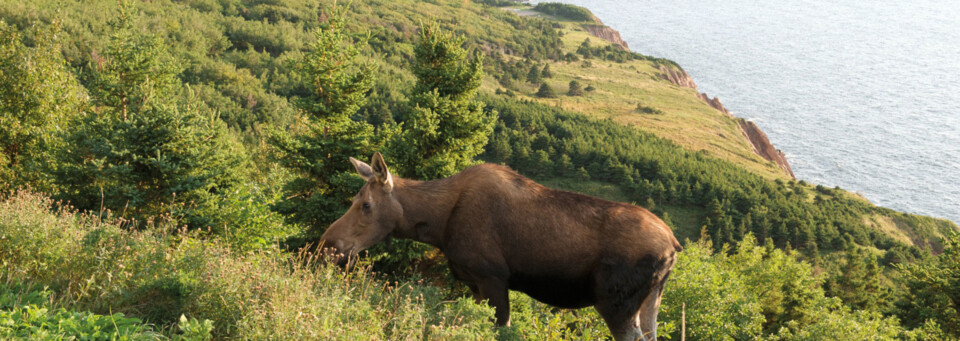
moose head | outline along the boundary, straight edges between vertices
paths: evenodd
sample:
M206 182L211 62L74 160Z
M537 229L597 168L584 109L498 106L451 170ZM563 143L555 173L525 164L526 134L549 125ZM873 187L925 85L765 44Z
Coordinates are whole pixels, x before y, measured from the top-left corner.
M365 179L366 183L354 198L350 207L344 215L329 226L321 238L320 245L340 266L350 266L359 252L385 239L401 224L404 210L394 195L394 180L381 154L378 152L373 155L370 164L351 158L349 159L361 177Z

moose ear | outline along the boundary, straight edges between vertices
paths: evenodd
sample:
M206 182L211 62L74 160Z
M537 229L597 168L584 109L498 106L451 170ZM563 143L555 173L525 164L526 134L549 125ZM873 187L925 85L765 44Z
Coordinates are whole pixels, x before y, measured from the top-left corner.
M384 185L385 191L391 191L393 188L393 181L392 176L389 171L387 166L380 152L376 152L373 156L371 160L372 168L373 173L377 181Z
M363 180L370 181L375 177L374 172L371 166L364 162L358 160L352 157L348 157L350 161L354 166L359 175L365 179Z

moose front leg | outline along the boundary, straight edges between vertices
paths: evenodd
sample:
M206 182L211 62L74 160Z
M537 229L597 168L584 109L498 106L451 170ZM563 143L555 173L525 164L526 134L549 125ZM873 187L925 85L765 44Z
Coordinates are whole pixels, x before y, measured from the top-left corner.
M474 285L469 285L474 294L477 301L487 300L489 305L495 308L496 325L501 326L510 326L510 315L509 294L506 280L495 278L487 278Z

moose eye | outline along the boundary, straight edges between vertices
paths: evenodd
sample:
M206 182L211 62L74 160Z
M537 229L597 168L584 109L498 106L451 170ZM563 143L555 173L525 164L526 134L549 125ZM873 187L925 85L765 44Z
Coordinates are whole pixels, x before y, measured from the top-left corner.
M368 203L363 203L362 206L362 208L366 210L369 209L370 209L371 205Z

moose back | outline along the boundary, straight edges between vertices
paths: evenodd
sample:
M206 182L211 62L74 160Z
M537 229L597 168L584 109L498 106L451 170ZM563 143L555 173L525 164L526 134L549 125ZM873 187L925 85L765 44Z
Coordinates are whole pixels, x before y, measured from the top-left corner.
M439 248L446 256L454 276L466 283L478 301L485 300L494 308L498 325L509 325L509 290L517 290L547 304L565 308L595 307L607 324L616 340L655 340L657 314L663 289L681 247L668 226L652 213L640 207L547 188L503 166L488 164L474 166L447 178L430 181L416 181L392 176L380 153L376 153L369 164L350 158L357 171L367 182L355 197L349 210L329 227L321 238L321 244L345 263L360 251L390 236L416 240Z

